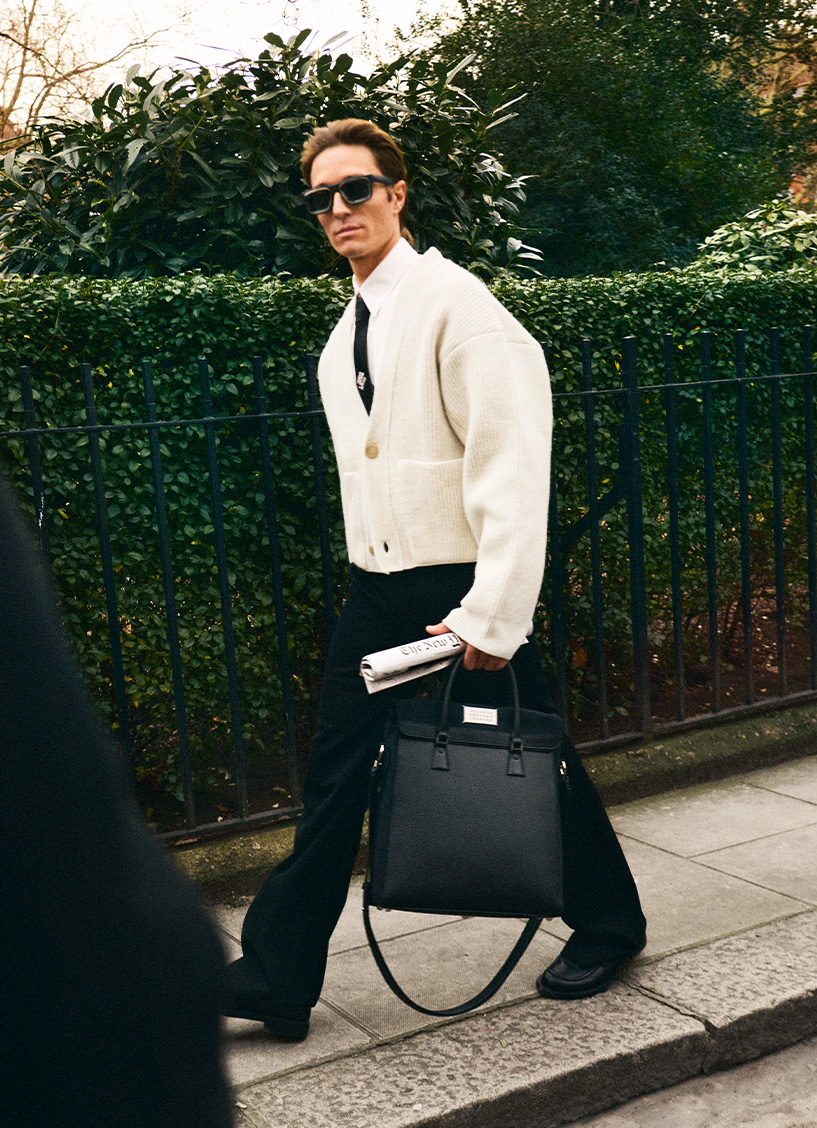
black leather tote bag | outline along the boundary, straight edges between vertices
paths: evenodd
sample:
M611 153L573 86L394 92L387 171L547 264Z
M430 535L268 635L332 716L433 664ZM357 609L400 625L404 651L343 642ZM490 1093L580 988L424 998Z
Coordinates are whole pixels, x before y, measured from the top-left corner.
M462 661L460 656L450 673L442 701L397 701L392 704L381 755L373 769L370 796L370 873L364 889L364 922L373 955L388 984L403 1001L425 1013L444 1015L465 1013L489 999L508 977L544 918L562 915L562 804L566 778L560 752L563 730L559 716L520 709L515 676L510 665L505 668L511 680L513 706L491 709L451 702L451 690ZM511 955L489 985L469 1002L447 1010L430 1010L409 999L392 978L372 932L369 907L450 915L531 918Z

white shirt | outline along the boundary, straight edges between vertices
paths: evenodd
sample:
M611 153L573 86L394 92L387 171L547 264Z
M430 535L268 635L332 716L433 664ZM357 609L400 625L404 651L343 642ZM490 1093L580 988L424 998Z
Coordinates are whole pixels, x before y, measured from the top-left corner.
M353 275L354 292L362 297L370 313L367 337L367 350L369 373L372 384L375 384L377 371L383 355L401 282L406 274L418 260L418 254L402 236L395 246L361 285ZM353 349L354 324L350 343Z

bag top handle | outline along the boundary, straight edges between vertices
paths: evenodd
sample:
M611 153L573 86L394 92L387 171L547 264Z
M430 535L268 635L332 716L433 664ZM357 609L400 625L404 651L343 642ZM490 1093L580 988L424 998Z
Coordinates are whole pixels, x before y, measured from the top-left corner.
M448 728L450 698L454 680L462 665L464 657L461 653L457 658L453 666L445 687L440 714L440 729L438 733L436 743L438 747L447 745L449 739ZM514 717L511 744L511 753L517 753L522 752L520 705L517 682L513 668L509 661L504 668L509 674L511 683Z

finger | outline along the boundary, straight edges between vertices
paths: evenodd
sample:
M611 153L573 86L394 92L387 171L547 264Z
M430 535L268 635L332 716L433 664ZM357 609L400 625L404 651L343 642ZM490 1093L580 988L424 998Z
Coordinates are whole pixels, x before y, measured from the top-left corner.
M427 633L435 635L449 632L449 627L444 623L438 623L438 624L426 626Z

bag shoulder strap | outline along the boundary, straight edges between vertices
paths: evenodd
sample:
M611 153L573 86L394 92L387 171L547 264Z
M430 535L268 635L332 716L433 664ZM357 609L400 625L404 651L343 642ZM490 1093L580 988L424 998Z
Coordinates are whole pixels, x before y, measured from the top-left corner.
M396 981L375 938L370 918L369 881L364 883L363 912L364 926L369 946L376 964L387 985L399 999L415 1010L428 1015L439 1017L453 1017L465 1014L479 1007L492 998L507 979L527 949L541 924L543 918L530 918L510 953L497 973L484 988L469 1000L455 1007L437 1010L428 1008L411 999Z

